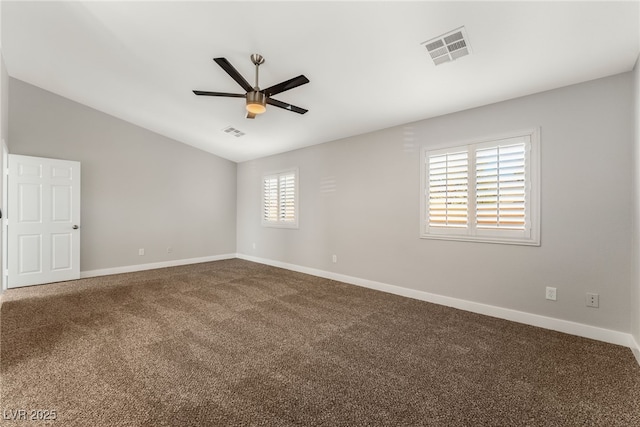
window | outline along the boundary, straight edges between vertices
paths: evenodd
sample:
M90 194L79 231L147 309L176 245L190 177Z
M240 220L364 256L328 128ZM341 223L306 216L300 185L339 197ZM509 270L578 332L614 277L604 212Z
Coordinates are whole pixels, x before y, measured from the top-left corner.
M266 226L296 228L298 225L297 203L298 199L297 182L298 169L291 169L286 171L270 174L263 177L262 225Z
M424 149L422 168L421 237L425 238L533 245L539 245L539 133L537 129L456 147L434 150Z

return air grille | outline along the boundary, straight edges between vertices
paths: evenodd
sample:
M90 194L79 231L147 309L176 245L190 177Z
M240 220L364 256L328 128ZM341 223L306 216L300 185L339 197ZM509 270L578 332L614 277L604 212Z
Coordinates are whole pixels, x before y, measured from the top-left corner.
M231 126L229 126L225 128L224 127L223 131L228 134L237 137L241 137L245 135L245 133Z
M443 63L452 61L472 53L468 42L468 38L464 27L461 27L452 31L422 43L426 48L435 65L439 65Z

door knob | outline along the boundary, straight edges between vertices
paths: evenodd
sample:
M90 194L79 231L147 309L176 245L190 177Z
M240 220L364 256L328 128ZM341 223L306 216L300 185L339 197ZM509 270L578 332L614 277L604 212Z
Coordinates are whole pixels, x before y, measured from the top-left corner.
M73 225L72 229L73 228L75 230L79 228L79 226L77 225Z

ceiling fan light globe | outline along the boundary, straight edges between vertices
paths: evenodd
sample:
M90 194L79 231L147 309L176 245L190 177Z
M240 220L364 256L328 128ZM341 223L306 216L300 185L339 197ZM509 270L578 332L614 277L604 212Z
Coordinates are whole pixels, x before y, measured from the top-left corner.
M259 103L247 103L246 108L247 111L254 114L260 114L264 113L266 110L266 106Z

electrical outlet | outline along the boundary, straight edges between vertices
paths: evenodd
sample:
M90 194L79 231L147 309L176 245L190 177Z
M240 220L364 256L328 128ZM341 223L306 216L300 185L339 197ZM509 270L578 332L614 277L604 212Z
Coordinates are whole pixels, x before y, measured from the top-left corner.
M599 294L595 293L587 293L586 296L586 305L587 307L591 307L598 308L599 306Z
M145 251L144 248L140 248L138 252L139 256L143 256L145 255Z
M556 299L556 288L554 287L546 287L546 299L555 301Z
M256 249L256 244L257 243L253 242L252 247L254 249Z
M168 254L172 253L173 251L173 249L170 245L166 250Z
M332 261L333 263L337 263L337 255L333 254L335 255L332 255Z

